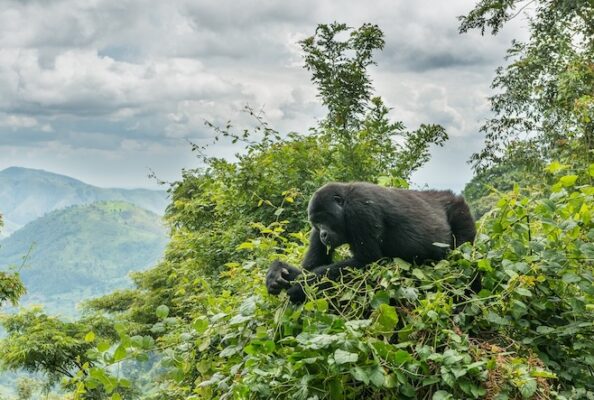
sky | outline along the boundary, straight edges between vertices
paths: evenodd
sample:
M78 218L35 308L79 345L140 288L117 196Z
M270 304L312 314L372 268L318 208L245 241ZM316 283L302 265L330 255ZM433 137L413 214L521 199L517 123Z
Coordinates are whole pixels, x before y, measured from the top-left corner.
M101 187L160 187L148 175L151 170L164 182L179 179L182 170L201 166L188 143L209 144L215 134L203 121L222 125L230 120L239 130L253 123L242 110L246 105L262 110L271 126L282 132L305 132L325 115L301 58L298 41L313 34L317 24L338 21L356 27L366 22L377 24L385 34L386 48L375 56L378 65L369 70L377 92L393 110L390 118L404 122L411 131L421 123L440 123L451 137L444 147L432 151L432 160L412 177L415 187L461 190L473 174L466 160L483 145L478 129L489 113L490 84L497 66L504 64L504 55L513 38L524 39L527 22L519 17L496 36L480 36L479 32L459 35L457 16L467 13L475 2L468 0L418 0L362 1L356 0L246 1L170 0L166 2L143 0L26 0L14 1L0 0L0 170L12 166L36 168L64 174ZM223 142L209 147L208 154L230 158L241 149Z

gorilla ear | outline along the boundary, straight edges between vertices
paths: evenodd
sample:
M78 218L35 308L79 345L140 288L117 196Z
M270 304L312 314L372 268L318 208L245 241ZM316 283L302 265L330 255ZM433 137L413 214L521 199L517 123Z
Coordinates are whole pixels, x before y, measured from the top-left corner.
M333 199L339 206L343 206L344 204L344 199L339 195L334 195Z

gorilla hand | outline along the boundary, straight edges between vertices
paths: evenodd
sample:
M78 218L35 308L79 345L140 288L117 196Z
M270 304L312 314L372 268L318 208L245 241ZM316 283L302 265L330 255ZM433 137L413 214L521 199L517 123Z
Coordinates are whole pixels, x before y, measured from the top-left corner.
M291 287L291 282L301 275L302 271L286 263L277 260L272 263L266 275L266 286L269 294L278 295L283 289L287 289Z
M303 286L299 284L295 284L287 290L287 294L290 300L293 304L300 304L304 302L306 298L306 295Z

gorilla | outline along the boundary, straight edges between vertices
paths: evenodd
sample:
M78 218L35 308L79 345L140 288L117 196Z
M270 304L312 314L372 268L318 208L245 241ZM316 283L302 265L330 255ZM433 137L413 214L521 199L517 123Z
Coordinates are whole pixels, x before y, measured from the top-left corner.
M356 182L352 183L329 183L317 190L309 202L308 215L312 228L309 247L302 264L303 269L314 273L316 277L325 276L333 280L337 280L345 267L360 268L384 258L400 258L406 261L419 264L427 261L443 259L450 248L454 248L466 242L473 242L476 234L475 224L464 198L449 191L426 190L422 191L388 188L368 183ZM266 275L266 287L270 294L277 295L285 288L292 303L301 303L306 299L302 284L292 282L303 273L300 269L279 261L274 261ZM342 244L349 244L352 256L345 260L332 263L333 251Z

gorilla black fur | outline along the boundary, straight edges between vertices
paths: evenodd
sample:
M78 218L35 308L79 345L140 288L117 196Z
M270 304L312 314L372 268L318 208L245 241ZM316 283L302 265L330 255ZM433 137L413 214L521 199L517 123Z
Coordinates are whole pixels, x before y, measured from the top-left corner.
M421 191L386 188L371 183L330 183L317 190L310 201L308 209L309 220L312 226L309 248L301 266L317 276L324 275L336 280L344 267L360 268L383 258L400 258L409 262L422 263L426 261L444 259L448 250L466 242L473 242L476 233L475 224L464 198L449 191ZM278 294L285 288L293 303L303 302L305 298L302 285L290 283L303 273L300 269L276 260L271 266L265 279L269 294ZM334 249L348 242L353 257L333 264L332 257ZM448 246L438 246L433 243L442 243Z

